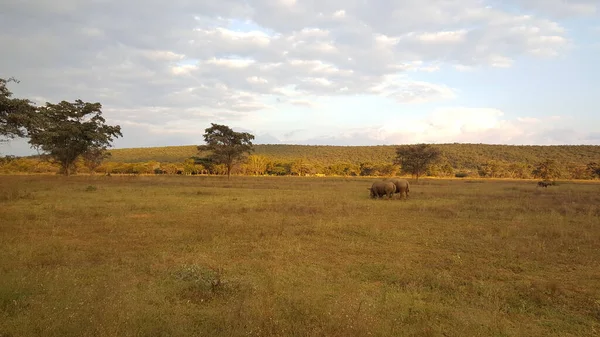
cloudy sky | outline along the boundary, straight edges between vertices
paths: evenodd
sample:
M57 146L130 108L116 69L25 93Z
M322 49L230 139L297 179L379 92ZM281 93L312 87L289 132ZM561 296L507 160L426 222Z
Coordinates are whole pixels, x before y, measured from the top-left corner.
M131 147L201 144L203 131L213 122L254 133L257 143L356 145L458 142L508 144L600 144L600 0L220 0L3 0L0 5L0 78L16 77L21 82L9 84L16 97L27 97L39 103L78 99L102 103L107 123L121 125L124 137L113 142L116 148ZM0 145L0 154L21 153L29 148L23 140Z

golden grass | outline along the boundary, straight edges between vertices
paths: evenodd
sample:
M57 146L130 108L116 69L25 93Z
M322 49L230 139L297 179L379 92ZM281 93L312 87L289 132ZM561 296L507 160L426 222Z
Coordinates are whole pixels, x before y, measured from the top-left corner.
M0 176L0 336L451 336L598 336L600 325L600 184L563 182L543 190L533 181L456 180L426 179L412 185L409 200L370 200L366 189L374 179L362 178L241 177L175 176L163 177L47 176Z

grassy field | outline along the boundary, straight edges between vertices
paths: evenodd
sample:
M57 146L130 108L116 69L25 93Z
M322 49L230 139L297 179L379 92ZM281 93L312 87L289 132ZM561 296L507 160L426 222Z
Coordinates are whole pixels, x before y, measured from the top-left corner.
M600 184L563 182L556 186L538 189L534 181L423 180L412 186L409 200L370 200L367 189L374 179L362 178L244 177L186 176L152 177L62 176L0 176L0 336L429 336L600 336Z

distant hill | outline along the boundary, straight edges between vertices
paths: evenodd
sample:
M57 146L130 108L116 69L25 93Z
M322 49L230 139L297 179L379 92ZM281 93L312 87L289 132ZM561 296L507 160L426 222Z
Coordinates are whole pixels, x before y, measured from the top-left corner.
M552 171L555 178L568 179L593 179L600 178L600 145L524 146L476 144L455 144L432 144L441 150L442 156L441 160L428 168L426 175L436 177L518 178L525 179L541 177L544 172ZM398 174L400 166L392 164L396 154L397 145L367 146L355 146L291 145L275 144L273 145L255 145L254 157L245 163L241 163L234 168L234 174L251 175L309 175L344 176L389 176ZM115 149L110 149L112 156L96 168L96 172L123 174L223 174L224 165L200 164L200 161L188 160L193 157L203 157L207 154L199 154L195 145ZM57 173L58 165L34 156L19 158L9 157L0 157L0 174L11 173ZM88 172L82 162L78 165L81 172ZM542 163L549 159L555 162Z
M590 162L600 162L600 145L558 145L554 146L520 145L455 144L435 144L442 152L447 162L455 169L476 169L480 164L492 161L500 161L510 163L521 163L531 165L546 159L553 159L561 163L586 164ZM322 165L330 165L338 163L358 164L367 162L376 163L385 163L393 160L397 146L392 145L372 146L355 146L289 145L275 144L277 145L255 145L255 154L264 155L273 161L289 162L299 158ZM195 144L187 146L174 146L139 148L111 149L112 156L109 161L126 163L156 161L163 163L177 163L198 155Z

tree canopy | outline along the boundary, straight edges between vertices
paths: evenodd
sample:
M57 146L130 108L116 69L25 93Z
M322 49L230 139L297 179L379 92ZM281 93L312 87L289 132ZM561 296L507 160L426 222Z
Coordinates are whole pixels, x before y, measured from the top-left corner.
M0 77L0 135L9 139L12 139L16 137L25 137L27 134L27 127L30 123L35 111L35 107L31 101L27 99L12 98L13 93L8 89L7 84L9 82L18 82L14 77L7 80Z
M415 145L404 145L397 148L396 153L397 155L394 163L400 164L403 172L412 174L412 175L416 176L416 180L418 181L419 176L427 172L428 168L433 164L438 161L441 156L441 151L437 148L429 144L419 144Z
M256 138L252 134L245 132L236 132L226 125L211 123L211 127L205 129L204 139L207 145L201 145L197 147L198 151L210 151L208 158L213 162L219 164L224 164L226 167L228 179L229 178L233 165L242 159L246 153L251 153L253 149L252 139Z
M29 130L30 144L34 147L40 149L60 164L62 173L69 176L79 156L96 151L101 152L111 145L114 137L122 136L119 126L110 126L105 124L105 120L102 116L101 104L84 102L78 99L74 103L63 101L57 104L47 103L44 107L40 107L34 122Z

